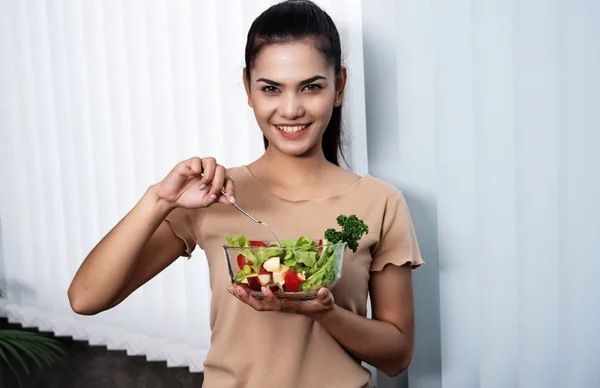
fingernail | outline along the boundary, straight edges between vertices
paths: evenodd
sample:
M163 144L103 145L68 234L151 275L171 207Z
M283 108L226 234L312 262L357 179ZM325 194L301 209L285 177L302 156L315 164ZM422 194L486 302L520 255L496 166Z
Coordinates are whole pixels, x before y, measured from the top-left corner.
M213 194L209 197L213 200L215 200L217 198L216 194Z
M234 196L230 196L230 201L231 203L235 203L235 199Z
M201 184L199 187L200 190L204 190L206 188L206 184Z
M261 292L264 294L266 294L267 289L265 287L261 287Z

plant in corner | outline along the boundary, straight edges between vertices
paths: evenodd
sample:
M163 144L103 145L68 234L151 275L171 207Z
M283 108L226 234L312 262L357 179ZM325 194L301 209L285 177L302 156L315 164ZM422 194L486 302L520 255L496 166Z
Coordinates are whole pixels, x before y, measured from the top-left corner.
M44 366L52 366L57 361L64 352L58 341L38 333L16 329L0 329L0 364L3 362L7 364L16 377L20 387L21 383L20 374L13 364L16 361L28 376L30 372L26 359L31 359L40 369ZM2 297L2 291L0 288L0 297Z

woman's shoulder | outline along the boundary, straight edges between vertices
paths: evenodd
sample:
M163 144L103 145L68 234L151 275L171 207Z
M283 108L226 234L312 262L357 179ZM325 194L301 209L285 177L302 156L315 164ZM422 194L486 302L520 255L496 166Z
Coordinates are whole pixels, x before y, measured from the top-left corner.
M385 199L394 198L402 194L402 190L391 183L381 178L375 176L368 173L361 178L361 186L360 195L365 196L374 200L378 198L381 199Z
M226 167L226 174L230 177L234 179L237 178L244 176L245 165L236 165L232 166Z

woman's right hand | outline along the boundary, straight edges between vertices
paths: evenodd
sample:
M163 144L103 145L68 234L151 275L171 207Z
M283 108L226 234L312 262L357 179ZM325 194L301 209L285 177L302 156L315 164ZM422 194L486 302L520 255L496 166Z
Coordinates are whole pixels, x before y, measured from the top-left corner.
M155 185L154 190L156 195L160 201L162 201L172 208L180 207L185 208L200 208L207 207L217 202L225 204L230 204L234 202L234 183L232 179L226 175L226 170L223 166L218 164L214 158L210 157L202 158L194 157L177 164L164 179ZM224 187L226 197L220 192Z

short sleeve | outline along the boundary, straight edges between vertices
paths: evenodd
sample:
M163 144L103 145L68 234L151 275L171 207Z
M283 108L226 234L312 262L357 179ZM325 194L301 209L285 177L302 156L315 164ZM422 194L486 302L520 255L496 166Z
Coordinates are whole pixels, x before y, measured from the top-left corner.
M197 244L194 231L195 227L197 214L193 210L180 208L177 208L169 213L165 220L175 236L182 240L185 244L185 253L181 255L190 258Z
M399 266L409 265L414 269L418 267L424 263L422 259L410 213L404 197L400 190L396 194L389 197L384 212L379 240L372 253L371 271L382 271L387 264L391 264Z

